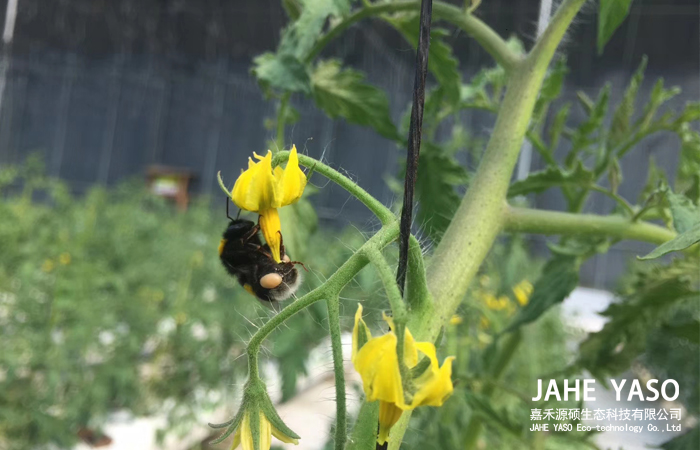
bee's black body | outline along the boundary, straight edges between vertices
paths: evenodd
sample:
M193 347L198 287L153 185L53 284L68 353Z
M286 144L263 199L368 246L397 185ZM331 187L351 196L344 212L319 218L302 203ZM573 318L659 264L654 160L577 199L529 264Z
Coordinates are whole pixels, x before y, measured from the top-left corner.
M241 285L259 299L268 302L281 301L290 297L296 290L301 280L299 273L292 262L285 258L284 246L281 246L281 255L283 261L278 263L273 259L268 244L263 245L258 233L259 228L254 222L242 219L236 219L231 221L224 233L219 249L220 258L224 266L229 273L237 278ZM268 289L261 285L261 278L272 273L280 274L282 281L276 288Z

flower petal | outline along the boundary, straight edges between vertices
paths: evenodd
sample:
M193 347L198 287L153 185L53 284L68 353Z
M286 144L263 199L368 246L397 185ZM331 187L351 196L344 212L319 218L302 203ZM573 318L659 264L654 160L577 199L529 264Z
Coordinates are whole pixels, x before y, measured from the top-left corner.
M242 209L254 212L274 207L277 198L275 177L274 179L271 164L272 153L269 150L267 154L264 158L254 154L256 158L260 159L260 162L256 163L249 157L248 168L237 179L231 192L232 199L237 206Z
M405 328L404 345L404 362L408 368L412 368L416 365L418 361L418 357L417 350L415 346L415 341L413 337L408 328ZM389 326L391 331L395 330L395 325L392 318L383 313L383 319Z
M275 191L278 195L274 207L278 208L284 206L294 203L300 199L302 195L307 182L307 178L303 171L299 167L297 150L294 145L289 155L289 159L285 169L281 172L275 169L275 174L276 187Z
M354 361L358 352L372 337L370 332L362 318L362 314L363 308L361 304L359 304L355 315L355 324L353 329L352 342L352 352L351 361Z
M368 401L382 400L387 402L400 404L404 404L402 381L396 351L397 338L394 333L389 333L379 337L371 339L358 351L353 363L356 370L361 376L363 383L363 388Z
M271 425L265 416L262 411L259 412L260 422L260 438L259 443L260 447L259 450L269 450L271 446Z
M241 427L239 426L236 430L233 439L232 445L229 450L234 450L240 445L241 441Z
M451 380L452 364L454 357L449 357L445 359L442 367L440 367L437 359L436 350L434 344L426 342L416 343L417 348L429 358L431 363L430 368L414 380L414 384L417 388L408 407L411 409L424 405L435 406L441 406L444 402L453 392L453 385Z
M268 209L260 211L259 224L266 242L270 248L274 260L279 263L281 260L280 250L281 246L281 224L279 215L277 209Z
M271 429L272 435L279 440L285 443L292 443L296 445L299 443L298 439L288 436L280 431L272 425Z
M240 426L241 432L241 441L243 450L256 450L254 447L254 443L252 433L250 426L250 415L247 411L244 415L243 420Z

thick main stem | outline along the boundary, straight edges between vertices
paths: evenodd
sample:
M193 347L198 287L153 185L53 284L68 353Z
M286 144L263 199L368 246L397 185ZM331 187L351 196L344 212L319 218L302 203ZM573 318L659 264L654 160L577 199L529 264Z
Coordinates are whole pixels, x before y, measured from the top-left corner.
M420 329L412 331L419 340L434 340L440 329L457 309L478 269L503 226L507 191L519 151L530 123L535 103L548 67L556 49L573 19L586 0L565 0L527 58L514 66L509 78L507 90L498 115L492 135L483 158L470 186L435 253L428 268L428 285L436 304L434 313L420 322ZM392 431L390 450L398 449L406 429L410 414L405 413Z

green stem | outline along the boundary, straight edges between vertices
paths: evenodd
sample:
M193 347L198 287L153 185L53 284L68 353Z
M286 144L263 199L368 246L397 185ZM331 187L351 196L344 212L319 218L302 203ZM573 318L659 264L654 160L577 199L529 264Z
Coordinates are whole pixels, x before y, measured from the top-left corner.
M432 11L434 20L444 20L457 26L473 37L500 65L509 70L516 65L519 60L519 56L511 50L503 39L485 23L472 15L468 14L462 9L443 2L434 2ZM366 18L383 14L402 12L414 10L420 10L421 0L413 0L388 3L379 3L364 7L359 9L343 19L318 40L305 59L306 64L312 62L329 43L352 25Z
M383 284L389 302L392 310L394 320L400 322L406 322L407 314L404 302L398 286L395 280L393 272L380 250L375 248L369 247L364 252L366 256L375 268Z
M384 227L370 239L339 268L325 283L284 308L261 327L253 336L249 342L247 348L249 367L249 378L259 378L258 363L258 355L261 344L266 337L289 318L317 301L337 296L342 290L368 262L365 252L370 248L381 249L397 238L398 234L398 223L394 223Z
M672 239L676 236L675 232L656 225L644 222L632 222L630 219L618 216L601 216L589 214L580 214L513 207L505 207L504 212L505 230L511 232L531 233L549 235L586 235L607 236L620 239L635 240L656 244L660 244Z
M273 155L277 153L280 150L284 148L285 132L286 121L285 118L287 108L290 100L291 94L290 92L285 92L282 96L280 100L279 107L277 114L277 119L276 126L277 124L276 137L276 147L273 151Z
M379 218L383 225L387 225L396 221L396 217L392 211L377 200L354 182L334 169L315 159L307 156L298 154L300 164L322 175L337 184L359 200L371 211ZM289 156L289 151L280 151L273 157L272 166L274 167L288 160Z
M610 190L598 185L593 184L588 187L594 191L599 192L609 197L617 202L621 206L625 209L630 216L633 216L635 212L633 206L623 198Z
M421 317L417 322L422 326L411 330L418 340L434 339L441 328L454 313L462 300L474 276L503 226L505 215L506 195L515 164L533 113L534 106L549 64L568 27L586 0L565 0L527 58L513 65L506 92L487 149L468 190L435 252L428 268L428 285L436 303L434 313ZM392 430L391 450L399 448L410 418L407 411Z
M425 309L432 308L433 303L432 298L428 289L424 260L421 246L415 236L411 235L409 241L409 250L408 271L405 292L405 296L406 302L411 311L413 316L421 316Z
M335 377L336 407L335 450L343 450L345 445L347 434L347 415L344 370L340 323L339 296L335 295L327 299L328 316Z

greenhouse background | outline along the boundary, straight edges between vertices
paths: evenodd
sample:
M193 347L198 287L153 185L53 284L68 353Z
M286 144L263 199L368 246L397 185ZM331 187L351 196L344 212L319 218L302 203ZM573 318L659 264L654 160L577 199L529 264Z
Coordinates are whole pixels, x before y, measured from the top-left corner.
M247 375L246 352L250 338L286 305L261 306L226 273L215 253L227 221L217 171L230 188L251 154L277 148L279 95L268 97L252 69L256 56L277 50L284 28L291 23L289 5L320 4L331 0L0 0L0 24L4 30L0 60L0 450L156 450L209 450L229 447L207 444L218 434L205 423L226 420L237 410ZM475 417L492 416L474 449L580 450L588 448L637 450L664 443L681 432L607 432L588 437L546 433L547 444L532 437L528 406L539 378L677 379L682 388L678 401L630 402L630 407L681 410L683 430L699 435L700 372L698 287L686 276L699 256L690 251L644 263L635 260L655 248L655 244L604 236L599 248L574 236L565 247L557 235L502 233L440 337L439 358L455 354L455 395L443 408L416 410L401 449L464 449L462 434ZM578 126L591 116L580 106L610 85L610 103L602 130L608 127L636 72L646 65L632 118L639 117L661 76L667 89L677 86L683 91L663 104L657 115L682 112L688 103L700 101L700 7L697 0L638 0L600 54L597 47L599 1L586 1L554 57L568 68L563 87L545 113L543 137L556 123L556 111L571 103L567 124ZM263 344L261 369L278 413L303 437L300 446L274 447L316 450L332 449L336 398L326 302L317 302L287 321ZM397 213L401 204L405 148L371 128L332 118L312 97L295 91L282 143L333 167ZM346 191L315 172L301 202L281 212L286 249L308 269L298 297L320 286L383 225L372 212ZM660 202L653 214L632 219L649 220L668 233L676 233L664 199L683 165L681 133L674 129L645 137L619 162L624 182L603 177L580 211L627 221L644 202ZM355 23L324 48L321 59L336 58L387 94L391 119L403 136L414 88L415 49L398 30L383 20L372 18ZM533 288L563 251L574 249L572 259L585 261L572 288L516 329L522 343L502 377L502 390L479 411L480 396L491 379L492 356L530 300ZM363 303L369 327L384 332L387 303L377 271L366 268L351 281L338 300L351 424L362 396L362 383L351 362L353 313ZM531 49L561 0L471 0L477 16L516 49ZM495 112L478 106L462 109L435 128L434 142L461 136L462 147L449 155L467 170L453 193L457 203L467 187L494 128ZM459 61L462 87L467 88L497 63L472 37L442 20L443 38ZM575 214L560 187L509 199L511 205ZM658 274L675 289L678 278L696 289L679 301L644 309L667 294L646 297L639 285ZM526 138L512 179L551 167ZM421 217L420 195L413 227L429 263L440 238ZM611 409L622 406L598 383L598 400L585 406ZM640 311L622 318L618 334L609 330L618 306ZM686 122L692 136L700 130L698 117ZM571 141L562 138L556 157L566 153ZM700 161L684 146L687 166ZM393 265L398 253L390 246L385 258ZM431 71L428 87L441 83ZM471 1L445 0L458 8ZM567 409L585 405L564 401ZM367 4L348 0L354 9Z
M0 163L17 163L33 152L43 155L49 174L67 181L72 191L79 194L95 184L112 185L126 178L143 176L149 166L167 166L185 170L193 176L189 193L219 196L215 173L220 170L232 177L252 151L264 152L274 132L263 125L274 115L274 103L265 101L249 68L254 56L274 48L287 16L278 0L219 2L142 0L114 2L79 0L49 2L20 0L11 44L4 47L5 86L0 115ZM579 90L593 97L606 82L612 82L611 102L617 102L644 55L648 55L647 81L663 75L667 86L679 86L683 93L670 102L669 108L681 107L687 100L700 98L700 10L695 0L634 1L629 17L599 57L595 49L596 12L592 5L580 15L563 47L570 70L560 102L572 101ZM332 161L385 203L396 201L384 178L395 171L402 150L370 129L328 118L309 101L295 102L301 116L286 139L310 155ZM411 99L413 53L399 34L376 20L355 27L325 51L368 73L369 81L388 91L393 119L397 123ZM479 8L480 17L502 35L535 36L540 12L540 0L491 0ZM622 161L627 179L619 195L632 197L644 185L648 161L653 158L659 166L672 172L678 164L677 155L663 151L678 144L676 136L658 135L642 142L639 153ZM648 245L626 242L588 261L582 272L583 285L612 288L628 257L649 249ZM313 200L321 220L339 227L350 222L367 229L369 214L358 202L349 202L345 192L327 188ZM477 44L454 31L449 38L463 66L465 80L492 61ZM462 114L466 128L481 137L487 137L494 118L487 112L469 111ZM558 194L543 193L533 200L535 207L557 210L563 201ZM586 209L597 214L611 209L613 201L596 193ZM639 92L646 99L654 83L646 82ZM543 165L535 153L529 170L536 170ZM574 107L572 118L582 112Z

